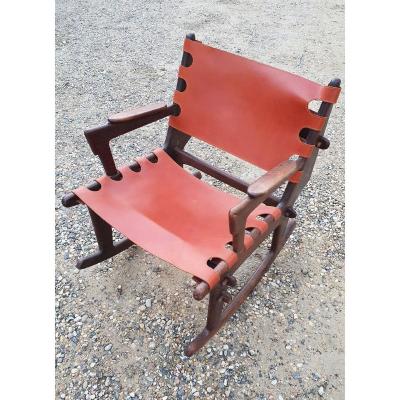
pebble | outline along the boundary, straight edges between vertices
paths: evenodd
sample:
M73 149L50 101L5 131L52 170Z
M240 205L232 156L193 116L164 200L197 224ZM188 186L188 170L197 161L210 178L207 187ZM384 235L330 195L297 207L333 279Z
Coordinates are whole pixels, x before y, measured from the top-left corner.
M148 308L150 308L152 305L152 301L151 299L147 299L145 302L145 306Z
M315 381L317 381L321 378L319 374L314 372L310 375L312 375L312 379Z
M109 344L105 346L104 349L106 351L110 351L112 349L113 345L111 344Z
M324 392L324 390L323 386L320 386L318 390L318 394L321 396L323 396Z
M292 373L292 375L293 379L297 380L301 379L301 376L299 372L296 372Z

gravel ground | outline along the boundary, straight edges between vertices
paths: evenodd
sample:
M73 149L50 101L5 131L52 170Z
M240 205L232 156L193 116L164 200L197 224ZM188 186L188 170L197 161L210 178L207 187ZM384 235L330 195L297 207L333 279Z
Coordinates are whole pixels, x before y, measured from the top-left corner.
M192 31L204 42L302 75L323 84L335 77L344 77L344 5L340 0L256 1L127 1L110 2L102 0L84 1L58 0L56 4L56 355L56 395L57 399L284 399L344 399L344 95L334 110L327 134L333 144L319 157L313 177L297 204L298 225L286 248L276 260L271 270L245 304L203 351L189 359L183 356L183 345L203 327L207 302L196 302L191 298L191 278L135 246L98 266L79 272L73 267L77 258L95 249L95 241L85 207L64 209L59 202L64 193L102 174L100 164L91 153L83 135L83 129L101 124L110 113L160 100L171 101L184 35ZM113 146L118 164L127 163L161 145L166 128L165 120L121 137ZM254 179L261 172L194 139L188 147L190 151L248 180ZM265 245L240 269L239 280L243 281L265 250Z

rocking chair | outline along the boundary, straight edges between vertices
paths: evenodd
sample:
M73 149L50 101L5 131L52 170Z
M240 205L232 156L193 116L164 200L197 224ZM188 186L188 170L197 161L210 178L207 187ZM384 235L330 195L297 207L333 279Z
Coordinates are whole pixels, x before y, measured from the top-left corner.
M88 208L98 243L98 252L78 261L77 268L84 269L116 255L134 243L178 268L192 275L196 283L193 295L196 300L202 300L209 293L208 315L205 329L186 347L185 354L190 357L207 343L251 293L276 258L294 229L296 213L293 207L298 196L310 178L319 149L328 149L329 141L323 136L331 110L340 93L340 79L334 79L325 87L298 76L203 44L191 34L186 36L176 90L171 106L160 103L134 109L111 116L106 125L85 131L85 136L94 154L100 158L106 174L87 186L79 188L63 196L62 203L66 208L84 203ZM110 148L110 140L169 115L169 125L164 146L126 166L117 169ZM208 163L185 151L185 146L193 136L268 171L250 184ZM236 295L232 298L227 288L237 284L234 273L250 255L272 233L271 246L261 264ZM200 171L192 174L183 169L183 165L189 165L246 194L243 199L222 191L202 181ZM112 237L112 227L127 237L115 243ZM312 100L322 101L318 112L311 111L308 106ZM272 193L286 181L285 189L280 199Z

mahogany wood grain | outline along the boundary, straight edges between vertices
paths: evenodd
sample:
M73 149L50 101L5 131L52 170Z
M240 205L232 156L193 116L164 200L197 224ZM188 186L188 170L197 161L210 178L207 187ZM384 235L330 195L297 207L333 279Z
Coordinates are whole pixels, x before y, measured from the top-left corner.
M161 102L155 103L140 107L135 107L125 111L109 116L107 120L111 123L118 123L132 121L141 117L152 114L152 113L156 113L167 107L166 103Z

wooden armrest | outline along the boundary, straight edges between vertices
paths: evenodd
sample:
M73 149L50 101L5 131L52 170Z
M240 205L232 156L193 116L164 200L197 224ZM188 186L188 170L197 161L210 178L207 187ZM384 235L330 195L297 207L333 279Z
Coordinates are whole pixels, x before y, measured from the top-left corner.
M135 109L128 112L117 114L111 117L106 125L86 130L84 133L93 153L99 157L103 165L105 171L108 176L114 176L118 173L111 151L109 141L121 135L171 115L178 115L179 111L179 107L176 103L169 106L161 103L151 105ZM122 114L126 115L122 117L118 116Z
M156 113L168 107L165 103L159 102L148 105L140 107L132 108L128 110L118 113L107 118L110 123L118 123L136 120L136 119Z
M240 203L229 210L229 226L232 237L233 250L238 253L242 252L244 249L244 233L247 219L251 212L255 210L258 205L265 201L280 185L286 181L295 173L303 168L305 160L301 158L294 160L287 160L266 173L251 184L249 186L247 190L247 198L243 199Z
M304 164L304 159L300 158L296 160L288 160L280 164L271 170L266 173L248 186L247 193L251 198L256 198L261 196L264 197L269 195L273 192L283 183L287 180L295 173L303 168Z

